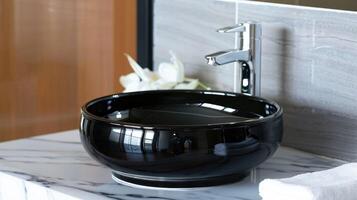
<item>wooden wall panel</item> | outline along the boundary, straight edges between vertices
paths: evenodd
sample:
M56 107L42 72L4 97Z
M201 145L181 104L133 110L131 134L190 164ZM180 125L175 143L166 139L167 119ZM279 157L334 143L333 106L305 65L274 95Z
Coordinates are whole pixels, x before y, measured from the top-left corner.
M124 52L129 54L136 59L136 46L137 48L136 41L137 35L136 28L137 24L135 23L137 19L136 18L136 0L130 0L118 1L114 0L114 6L115 10L120 10L120 12L114 12L114 31L115 35L114 40L115 47L114 52L115 57L114 58L115 65L114 70L114 84L117 91L121 91L123 89L118 83L118 77L123 74L126 74L132 71L131 67L129 66L125 57L123 54Z
M82 0L77 2L77 6L82 9L77 10L77 29L78 27L76 38L77 38L76 45L78 48L76 51L78 59L77 64L77 69L79 81L78 82L78 97L80 105L93 98L114 92L113 78L114 64L113 55L114 45L114 35L113 18L114 14L113 1L105 0L102 4L97 0Z
M130 0L119 1L111 0L0 0L0 91L2 98L0 98L0 141L64 130L78 127L79 110L82 104L92 98L116 92L119 88L117 80L119 75L128 71L128 66L122 54L127 51L135 56L135 23L136 1Z
M0 127L2 127L2 131L6 132L10 132L10 124L13 113L10 112L11 110L10 104L11 100L8 94L10 94L10 82L9 75L11 72L11 67L2 67L5 66L10 66L11 56L12 49L11 48L10 41L12 41L12 20L13 22L12 16L10 12L8 12L12 10L12 3L9 1L0 1L0 60L0 90L1 94L0 115Z

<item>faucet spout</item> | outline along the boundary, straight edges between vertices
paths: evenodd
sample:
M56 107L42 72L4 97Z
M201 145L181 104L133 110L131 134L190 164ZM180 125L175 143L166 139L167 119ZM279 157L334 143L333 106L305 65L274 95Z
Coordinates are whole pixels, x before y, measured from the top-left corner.
M208 64L213 66L222 65L234 62L245 61L249 61L251 56L249 50L241 50L233 49L231 50L221 51L208 55L205 56L206 59Z
M222 65L234 62L238 62L236 66L240 66L241 70L240 77L240 92L246 95L260 96L261 63L261 25L257 23L250 22L246 22L232 26L222 28L217 31L223 33L237 33L236 38L240 39L236 49L221 51L211 54L205 56L206 59L209 65ZM236 73L234 73L234 83L236 87L238 77ZM235 86L235 93L237 90Z

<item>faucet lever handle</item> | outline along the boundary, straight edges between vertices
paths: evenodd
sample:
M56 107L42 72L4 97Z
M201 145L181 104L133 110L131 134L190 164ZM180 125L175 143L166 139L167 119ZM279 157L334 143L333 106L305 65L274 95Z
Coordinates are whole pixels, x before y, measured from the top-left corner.
M237 24L235 25L226 27L218 29L217 32L222 33L229 33L242 32L246 31L246 26L245 28L244 24Z

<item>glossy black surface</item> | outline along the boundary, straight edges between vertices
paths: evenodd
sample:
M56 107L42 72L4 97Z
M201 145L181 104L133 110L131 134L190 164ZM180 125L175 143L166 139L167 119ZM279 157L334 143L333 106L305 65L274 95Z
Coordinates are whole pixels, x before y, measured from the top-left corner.
M275 103L259 98L226 92L189 90L167 90L117 94L93 100L82 107L80 131L82 143L90 155L113 170L115 176L130 182L152 186L169 187L186 187L214 185L234 181L240 178L273 154L282 138L282 109Z

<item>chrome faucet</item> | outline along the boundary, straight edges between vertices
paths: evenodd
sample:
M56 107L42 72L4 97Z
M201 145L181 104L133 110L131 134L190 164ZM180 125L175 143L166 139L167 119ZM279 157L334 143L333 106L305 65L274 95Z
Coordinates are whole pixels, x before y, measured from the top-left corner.
M239 47L236 49L221 51L205 56L209 65L213 65L213 66L226 64L236 62L240 65L241 69L241 93L248 95L255 96L260 96L261 63L261 25L256 23L248 22L236 25L219 29L218 28L217 32L222 33L238 33L238 37L240 40Z

